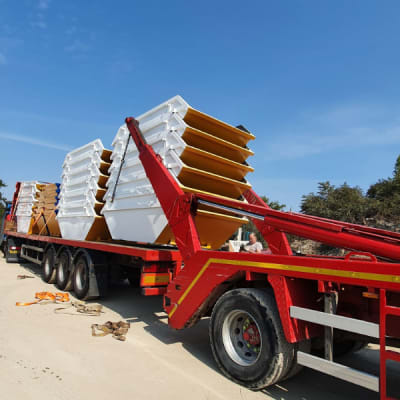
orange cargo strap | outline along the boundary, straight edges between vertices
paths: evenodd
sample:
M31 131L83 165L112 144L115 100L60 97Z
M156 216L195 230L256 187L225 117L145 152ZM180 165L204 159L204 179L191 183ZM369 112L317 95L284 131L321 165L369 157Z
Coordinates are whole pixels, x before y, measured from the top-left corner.
M55 303L69 302L70 301L69 297L69 293L55 292L57 293L45 292L37 292L35 295L36 301L30 302L16 302L16 306L26 306L39 303L43 300L49 300Z

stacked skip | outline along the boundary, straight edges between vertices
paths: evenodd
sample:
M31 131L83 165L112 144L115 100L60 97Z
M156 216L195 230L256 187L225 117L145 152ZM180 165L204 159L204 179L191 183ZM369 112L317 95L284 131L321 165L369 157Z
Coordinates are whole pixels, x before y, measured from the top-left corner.
M34 234L53 236L60 236L60 231L58 223L56 219L57 210L56 208L59 202L60 184L58 183L44 185L42 189L36 195L37 201L33 208L31 232Z
M43 184L37 181L29 181L27 182L21 182L20 188L18 194L16 212L15 214L17 218L17 231L21 233L28 233L30 227L32 215L32 209L35 205L37 201L36 194L43 188Z
M243 201L241 195L245 191L252 187L245 179L245 175L253 170L246 162L247 157L253 154L247 147L247 142L255 137L250 134L191 108L179 95L138 117L139 126L146 140L162 158L164 164L175 178L185 192L199 193L207 193ZM102 211L113 239L121 240L153 242L163 244L174 243L174 238L158 200L141 164L136 146L130 137L127 128L124 124L119 130L113 142L112 162L105 200L105 205ZM219 248L247 219L200 206L195 221L202 245L213 249Z
M102 200L106 191L105 186L108 179L108 170L110 166L110 161L111 151L104 148L100 139L96 139L86 145L74 150L67 154L63 166L62 182L57 217L62 237L67 239L84 240L105 240L109 239L109 233L103 217L100 214L104 204Z

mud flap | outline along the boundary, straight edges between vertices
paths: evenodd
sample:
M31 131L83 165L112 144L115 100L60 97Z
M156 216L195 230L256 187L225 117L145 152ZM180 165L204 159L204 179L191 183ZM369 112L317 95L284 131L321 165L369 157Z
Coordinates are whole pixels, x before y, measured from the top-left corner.
M89 284L88 299L94 299L94 298L106 296L108 292L108 264L97 264L89 263Z

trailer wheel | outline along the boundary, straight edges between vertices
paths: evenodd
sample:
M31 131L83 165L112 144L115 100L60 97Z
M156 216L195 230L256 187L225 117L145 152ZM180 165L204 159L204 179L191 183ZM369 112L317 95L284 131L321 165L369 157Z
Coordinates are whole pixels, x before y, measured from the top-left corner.
M219 367L228 378L253 390L258 390L273 384L277 382L287 374L292 364L294 356L294 345L287 342L284 335L279 315L272 292L258 289L235 289L224 294L218 301L214 307L211 318L209 331L211 345L214 357Z
M89 291L90 285L90 275L89 266L86 257L83 255L76 260L73 276L73 288L76 296L80 299L86 299Z
M70 275L70 271L71 253L66 249L62 250L61 249L61 253L58 258L58 262L56 276L56 283L57 287L61 290L70 290L72 287L72 281Z
M6 263L11 263L12 261L12 260L9 253L10 247L8 241L7 242L5 246L5 249L4 254Z
M55 260L56 259L55 250L53 247L49 247L46 251L43 258L42 265L42 278L45 282L50 283L54 283L56 279L56 275Z
M0 246L0 249L3 254L3 257L6 257L7 245L7 241L5 240L3 240Z
M141 269L135 268L129 268L127 272L127 278L130 285L131 286L135 288L139 287L140 286L141 274Z
M7 245L5 255L5 259L6 263L9 263L13 262L13 261L10 256L9 253L9 249Z
M4 254L6 263L10 263L13 262L12 258L10 256L10 245L8 239L5 245L5 249Z
M293 362L290 368L287 372L286 375L281 378L281 381L290 379L295 376L302 371L304 367L301 365L297 363L297 351L300 351L306 353L310 353L311 351L311 340L304 340L299 343L295 343L294 346L295 352Z
M367 346L368 342L367 341L359 340L345 340L347 341L334 342L333 347L333 356L336 357L341 357L361 350Z

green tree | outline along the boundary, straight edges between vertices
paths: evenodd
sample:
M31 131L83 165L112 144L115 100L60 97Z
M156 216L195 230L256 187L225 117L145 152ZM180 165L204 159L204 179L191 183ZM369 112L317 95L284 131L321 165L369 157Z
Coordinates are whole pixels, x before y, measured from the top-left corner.
M396 160L394 169L393 174L393 178L396 183L400 183L400 155L399 155Z
M243 240L247 240L249 234L252 232L256 233L258 240L262 243L264 247L267 247L267 244L261 234L257 229L253 222L250 219L249 222L245 225L243 225L242 230L242 236ZM278 201L270 201L268 197L265 196L261 196L261 198L267 205L273 209L278 210L283 210L286 206L287 205L281 203ZM236 233L234 236L236 237Z
M370 200L369 206L368 215L376 220L386 220L393 224L400 224L400 156L398 156L394 167L393 176L386 179L381 179L377 182L369 187L366 197Z
M351 187L346 183L338 187L334 186L328 181L318 183L318 193L311 193L302 197L301 208L301 212L306 214L353 223L364 223L368 208L368 201L359 187Z
M263 195L261 198L269 207L275 210L283 210L286 206L286 205L281 203L278 201L270 201L268 197Z
M6 205L6 200L3 194L0 191L0 218L2 218ZM0 189L1 189L7 186L0 178Z
M301 211L306 214L313 215L336 220L373 226L391 230L399 230L400 218L400 155L396 160L393 172L393 176L386 179L381 179L370 186L365 196L359 187L351 187L345 183L337 188L328 181L319 183L317 193L310 193L302 197L301 207ZM336 250L326 245L319 245L318 252L324 254L335 254Z

